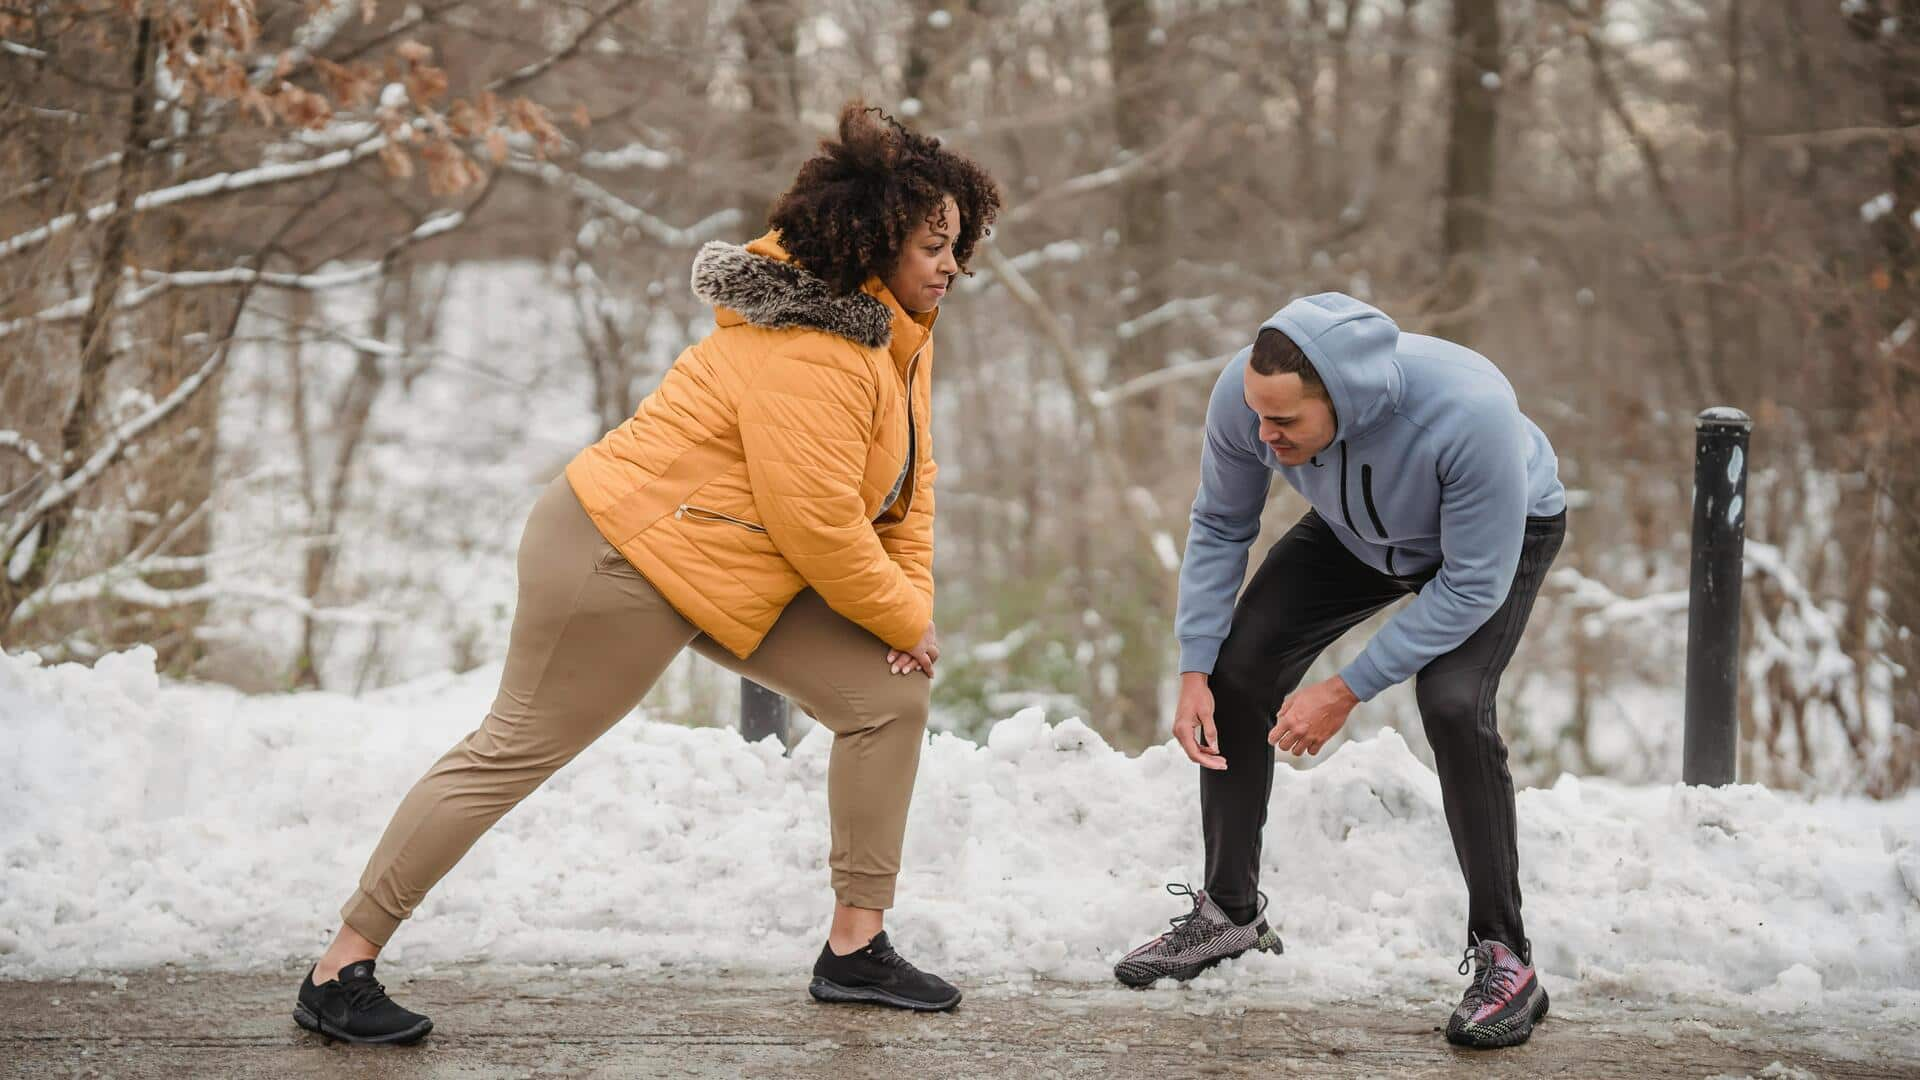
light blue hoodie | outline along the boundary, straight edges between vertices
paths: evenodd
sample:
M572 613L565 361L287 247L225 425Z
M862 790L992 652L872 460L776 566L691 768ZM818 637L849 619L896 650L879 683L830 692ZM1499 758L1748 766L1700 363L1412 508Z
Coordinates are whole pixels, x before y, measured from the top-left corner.
M1527 517L1557 515L1566 505L1555 455L1544 433L1520 412L1512 386L1491 362L1470 349L1433 337L1403 332L1381 311L1344 294L1327 293L1294 300L1261 326L1280 330L1301 347L1325 385L1337 416L1334 442L1303 467L1284 467L1258 438L1259 418L1245 401L1243 380L1251 345L1226 364L1209 403L1201 475L1181 572L1176 624L1183 670L1211 673L1228 630L1273 472L1278 472L1310 502L1348 550L1372 568L1401 578L1439 571L1340 674L1362 701L1406 679L1471 636L1503 604L1518 565Z

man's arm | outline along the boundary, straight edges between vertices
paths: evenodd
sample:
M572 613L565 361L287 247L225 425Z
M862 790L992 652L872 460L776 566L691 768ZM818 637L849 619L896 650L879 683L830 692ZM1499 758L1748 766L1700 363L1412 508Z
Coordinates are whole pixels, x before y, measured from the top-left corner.
M1244 580L1250 547L1257 534L1272 475L1252 444L1255 420L1244 399L1243 372L1250 348L1229 363L1217 381L1207 410L1199 489L1192 507L1190 527L1182 563L1175 624L1182 672L1211 673L1231 623L1235 599Z
M1440 526L1443 561L1437 576L1422 589L1414 601L1385 625L1340 675L1359 701L1367 701L1385 689L1413 676L1429 662L1461 645L1498 610L1510 590L1524 540L1528 485L1525 436L1517 408L1509 401L1491 399L1472 409L1459 426L1464 435L1439 461L1441 492Z

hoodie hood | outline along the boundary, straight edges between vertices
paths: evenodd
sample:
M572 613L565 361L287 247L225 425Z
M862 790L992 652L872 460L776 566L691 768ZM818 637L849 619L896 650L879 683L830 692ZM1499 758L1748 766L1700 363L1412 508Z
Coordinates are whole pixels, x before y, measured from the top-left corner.
M1335 442L1352 441L1368 434L1394 413L1400 403L1404 377L1396 355L1401 332L1387 315L1370 305L1342 293L1332 292L1294 299L1260 327L1278 329L1298 345L1312 363L1327 390L1336 414Z

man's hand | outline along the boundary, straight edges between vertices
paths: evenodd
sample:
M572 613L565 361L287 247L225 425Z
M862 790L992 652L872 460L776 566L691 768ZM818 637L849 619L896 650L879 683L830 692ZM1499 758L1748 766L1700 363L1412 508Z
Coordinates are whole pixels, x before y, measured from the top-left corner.
M1289 696L1278 711L1274 728L1269 733L1268 742L1287 753L1314 755L1343 727L1352 709L1360 702L1343 679L1337 675Z
M888 664L896 675L919 671L932 678L935 664L940 656L940 650L934 625L930 622L920 641L914 649L906 651L890 649L888 655Z
M1226 759L1220 754L1214 719L1214 699L1208 684L1208 674L1200 672L1184 672L1181 677L1181 688L1173 724L1174 736L1191 760L1206 768L1224 771L1227 767Z

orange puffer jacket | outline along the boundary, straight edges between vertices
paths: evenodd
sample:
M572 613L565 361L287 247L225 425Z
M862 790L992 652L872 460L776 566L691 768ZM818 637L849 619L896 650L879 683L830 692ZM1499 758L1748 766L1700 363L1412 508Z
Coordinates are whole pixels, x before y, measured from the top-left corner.
M565 473L599 531L693 624L738 657L750 656L798 592L812 587L832 608L896 649L915 646L931 621L934 463L929 433L933 314L909 315L876 277L855 293L836 298L820 279L796 265L771 233L744 247L716 242L704 245L693 264L693 291L716 309L717 329L682 353L632 417L574 458ZM906 467L910 444L917 450L897 499L887 502Z

